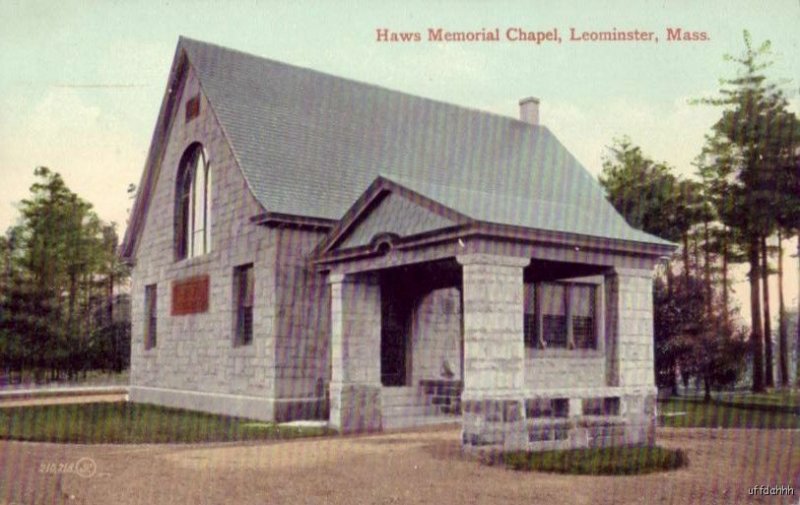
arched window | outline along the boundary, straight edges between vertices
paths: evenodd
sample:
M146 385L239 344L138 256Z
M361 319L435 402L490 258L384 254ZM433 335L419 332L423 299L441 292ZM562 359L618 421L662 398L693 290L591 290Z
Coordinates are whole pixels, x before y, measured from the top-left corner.
M191 145L184 153L179 166L176 192L175 219L175 240L176 260L199 256L210 252L211 245L210 240L210 196L211 180L209 166L202 146L196 143Z

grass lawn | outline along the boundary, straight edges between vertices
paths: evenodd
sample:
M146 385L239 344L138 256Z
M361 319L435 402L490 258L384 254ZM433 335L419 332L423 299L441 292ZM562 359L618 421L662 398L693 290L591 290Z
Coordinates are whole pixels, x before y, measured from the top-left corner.
M550 472L585 475L635 475L675 469L685 466L688 461L682 450L670 450L658 447L610 447L608 448L580 449L559 451L529 452L513 452L504 454L504 461L507 467L516 470Z
M86 377L82 372L70 380L64 379L57 381L44 380L37 382L33 373L28 371L24 372L20 378L15 372L12 382L12 377L0 373L0 390L5 389L23 389L32 388L98 386L127 386L129 383L129 370L125 370L119 373L99 371L96 370L87 372Z
M119 402L115 403L96 403L0 408L0 438L32 441L86 443L176 443L283 439L324 435L330 433L326 428L290 427L238 418L229 417L144 404Z
M800 415L795 412L770 410L770 406L788 404L779 402L774 398L775 393L761 395L743 395L730 398L726 397L720 400L713 400L709 403L704 403L702 399L690 398L673 398L658 404L661 425L669 427L711 427L734 428L789 429L800 429ZM786 401L797 401L796 395ZM683 412L687 415L668 415Z
M785 391L778 390L764 393L720 393L715 396L718 401L737 405L754 406L781 407L787 410L796 410L800 409L800 391Z

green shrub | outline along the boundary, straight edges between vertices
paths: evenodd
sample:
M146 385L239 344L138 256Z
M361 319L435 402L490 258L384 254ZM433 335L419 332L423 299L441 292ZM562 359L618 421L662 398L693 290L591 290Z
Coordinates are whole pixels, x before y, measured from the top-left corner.
M504 462L508 468L521 471L535 471L585 475L634 475L676 469L688 465L688 459L682 450L670 450L658 447L610 447L606 448L578 449L557 451L529 452L512 452L504 454Z

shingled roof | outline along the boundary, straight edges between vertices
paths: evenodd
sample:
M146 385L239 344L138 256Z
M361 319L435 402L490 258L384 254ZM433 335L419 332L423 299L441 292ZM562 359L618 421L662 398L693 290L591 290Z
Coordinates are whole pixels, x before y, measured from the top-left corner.
M270 60L183 37L178 42L178 55L183 50L230 142L234 154L256 199L269 212L291 215L338 220L380 174L473 219L485 222L658 245L670 243L630 227L608 202L600 185L545 126L536 126L511 118L461 107Z

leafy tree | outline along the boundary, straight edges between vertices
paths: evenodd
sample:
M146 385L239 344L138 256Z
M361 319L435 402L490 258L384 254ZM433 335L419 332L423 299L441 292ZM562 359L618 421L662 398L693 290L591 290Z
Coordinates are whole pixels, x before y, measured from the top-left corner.
M660 386L676 388L676 374L679 369L684 373L706 373L706 368L697 365L687 357L698 350L698 339L706 334L693 330L693 324L707 319L704 310L710 310L711 290L710 275L706 276L710 284L697 294L702 302L699 306L684 288L694 278L691 265L700 265L698 258L692 263L690 251L690 232L697 223L710 221L711 215L704 203L703 187L698 183L677 178L667 164L654 162L627 138L615 140L604 160L600 181L607 191L608 199L632 226L669 240L682 242L683 275L677 284L673 277L671 264L666 266L666 284L657 279L655 297L655 334L657 379ZM679 289L673 291L673 285L677 285Z
M95 314L105 299L113 306L114 286L126 278L129 273L116 256L117 238L113 225L105 225L93 211L91 205L69 190L60 175L43 166L34 171L37 180L31 187L31 196L20 204L21 222L0 242L0 262L6 271L3 277L0 305L3 315L0 325L0 349L4 363L13 364L18 370L32 368L40 376L48 369L54 378L64 371L71 375L86 370L102 360L96 354L98 349L108 349L110 344L96 341L104 335L116 339L125 334L121 331L103 332L98 330L115 322L112 317L98 319Z
M703 380L706 401L710 399L711 389L726 386L734 383L744 367L744 339L721 324L722 314L716 310L708 311L704 281L691 274L676 279L672 289L667 291L665 283L658 278L654 284L654 317L657 382L659 386L676 388L676 377L678 370L684 377L695 376Z
M687 276L690 269L688 234L693 225L705 218L701 187L697 182L677 178L668 164L656 162L644 154L638 146L633 145L630 138L614 139L614 144L608 148L609 153L603 158L603 168L599 180L606 190L609 201L626 220L632 226L670 241L682 243L683 271ZM667 269L668 281L671 274L671 268Z
M771 63L765 60L771 51L768 40L754 49L749 34L744 31L745 52L739 56L725 56L740 66L737 77L723 79L719 97L702 99L697 102L723 107L722 117L715 123L709 141L710 151L717 158L710 166L714 172L709 175L717 191L724 190L726 195L719 197L718 213L723 223L737 231L746 249L749 265L750 295L752 320L751 341L753 356L753 391L762 391L771 379L764 376L764 336L761 318L760 282L763 275L763 240L777 228L779 212L777 196L781 185L780 168L785 165L787 156L791 156L798 137L797 119L786 110L787 102L782 92L775 84L768 82L763 72Z
M603 168L599 180L606 190L609 201L623 216L630 225L668 240L678 241L686 227L683 216L679 214L679 203L675 197L678 190L678 181L672 174L669 166L663 163L657 163L642 153L641 149L633 144L629 138L625 137L620 139L615 139L613 145L607 148L609 152L603 159Z
M783 239L794 236L798 237L798 268L800 272L800 149L794 148L777 168L775 180L775 190L776 206L778 210L778 271L779 297L779 367L781 384L784 388L789 386L788 368L789 352L785 303L783 297ZM798 310L800 313L800 288L797 295L798 305ZM796 338L800 341L800 325L798 325ZM795 121L794 126L799 126Z

